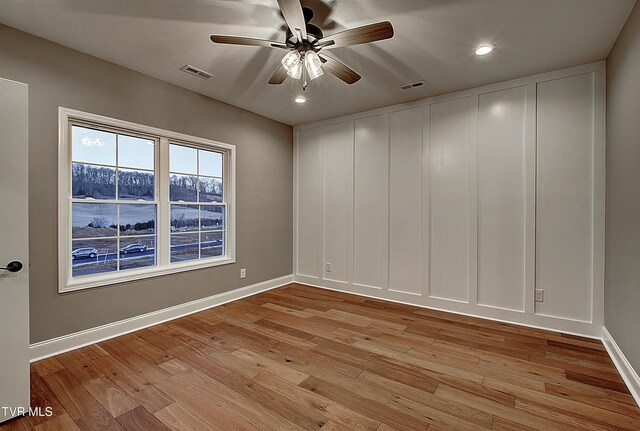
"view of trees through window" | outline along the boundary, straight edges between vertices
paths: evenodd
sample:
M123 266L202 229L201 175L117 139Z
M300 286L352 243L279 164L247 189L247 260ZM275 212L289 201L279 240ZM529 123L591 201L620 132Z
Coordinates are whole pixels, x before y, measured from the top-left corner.
M71 214L72 230L72 273L73 277L153 266L157 262L156 244L156 233L157 205L155 201L155 140L127 135L73 124L71 134L72 146L71 188L72 192Z
M223 195L223 157L222 153L194 148L170 143L170 180L169 189L171 205L171 262L175 262L224 255L225 222L225 206L220 204L224 202Z
M170 263L225 255L226 208L223 183L223 153L179 144L169 143L169 172L164 172L165 182L168 174L169 201L161 204L158 199L157 148L159 141L155 138L131 135L97 127L73 124L71 128L71 264L73 277L98 274L154 266L159 263L158 244L158 210L163 207L169 214L169 233L160 235L169 244Z

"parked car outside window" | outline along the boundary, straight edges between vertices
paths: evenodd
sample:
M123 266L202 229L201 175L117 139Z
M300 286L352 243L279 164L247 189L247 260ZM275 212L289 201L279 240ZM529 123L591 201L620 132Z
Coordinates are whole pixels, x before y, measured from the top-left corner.
M143 244L130 244L120 249L120 254L124 254L133 253L143 252L147 250L147 246Z
M79 248L75 250L72 251L72 258L74 259L85 258L94 258L98 255L98 251L96 248L88 247L86 248Z

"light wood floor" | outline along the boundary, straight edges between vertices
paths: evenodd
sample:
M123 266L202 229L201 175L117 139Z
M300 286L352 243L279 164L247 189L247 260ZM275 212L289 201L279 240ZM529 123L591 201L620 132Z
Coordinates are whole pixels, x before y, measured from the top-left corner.
M8 423L1 430L220 430L325 430L510 430L640 430L640 413L600 342L322 290L299 285L291 285L32 364L33 406L53 407L54 417L25 417Z

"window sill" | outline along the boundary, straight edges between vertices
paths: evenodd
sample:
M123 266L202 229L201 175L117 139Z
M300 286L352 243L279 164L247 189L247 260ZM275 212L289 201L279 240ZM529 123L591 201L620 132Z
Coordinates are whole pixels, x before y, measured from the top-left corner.
M228 256L195 261L183 262L161 266L157 266L135 270L116 272L91 276L80 277L68 280L65 286L59 286L59 294L65 293L97 287L102 287L144 279L188 271L218 266L235 263L235 259Z

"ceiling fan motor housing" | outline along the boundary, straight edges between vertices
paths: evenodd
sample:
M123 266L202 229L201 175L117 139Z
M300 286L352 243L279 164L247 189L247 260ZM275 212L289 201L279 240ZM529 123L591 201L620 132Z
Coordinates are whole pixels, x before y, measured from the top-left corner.
M324 37L322 30L314 24L307 23L306 25L307 37L307 41L310 45ZM297 36L292 33L290 29L287 28L286 33L286 44L292 48L296 47L299 43L298 42Z

